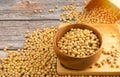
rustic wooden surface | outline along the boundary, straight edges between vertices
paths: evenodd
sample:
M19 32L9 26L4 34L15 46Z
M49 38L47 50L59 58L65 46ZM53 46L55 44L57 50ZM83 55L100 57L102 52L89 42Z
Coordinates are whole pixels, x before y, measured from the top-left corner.
M62 11L61 12L61 8L65 5L68 5L70 1L71 0L28 0L30 1L29 5L27 0L0 0L0 57L6 57L6 53L3 52L3 48L9 45L9 44L13 44L14 45L12 49L12 50L16 50L23 47L24 39L25 41L24 35L27 29L29 29L31 31L35 30L36 28L40 28L52 26L58 26L61 22L59 20L60 15ZM84 3L84 0L74 0L76 1L74 5L77 5L75 4L80 3L80 6L77 8L80 12L83 7ZM48 10L52 8L55 8L55 5L58 5L59 7L60 8L56 9L54 13L49 13ZM45 11L42 13L36 13L32 12L36 9L42 9Z
M56 26L60 24L59 18L62 11L61 10L62 7L66 5L68 5L71 0L30 0L0 0L0 49L1 51L4 47L8 46L9 43L12 43L14 45L13 49L23 48L23 43L25 39L24 36L26 30L29 29L31 31L35 30L35 28L42 28L48 26L46 27L52 26ZM79 8L78 6L78 8L80 11L84 4L84 1L82 0L76 0L75 5L79 2L81 4ZM54 8L57 4L59 7L57 10L56 8L54 13L49 13L49 9ZM36 9L42 9L44 10L43 13L34 13L35 8Z
M71 0L31 0L31 1L29 0L29 4L27 0L7 0L3 1L5 0L0 0L1 1L0 6L1 6L0 9L0 20L16 20L14 19L18 20L22 20L29 19L27 20L34 19L59 19L60 13L61 13L61 9L64 5L68 5ZM80 10L82 9L80 8L82 8L84 4L84 0L74 0L76 1L74 5L77 5L75 4L80 3L80 7L76 8ZM56 9L54 13L49 13L48 11L50 10L48 9L55 8L55 5L58 5L59 7L60 8ZM43 9L44 11L42 14L38 13L35 14L33 11L36 9Z
M9 44L13 44L12 50L17 50L18 48L22 48L24 43L25 38L24 37L26 30L28 30L32 31L36 29L37 28L42 28L52 26L58 26L61 22L59 20L60 15L62 11L61 10L62 7L69 4L70 0L0 0L0 57L6 57L7 55L4 51L3 53L3 48L9 46ZM75 5L79 2L81 5L77 9L81 11L82 6L83 8L84 1L82 0L76 0ZM56 8L54 13L49 13L49 9L54 9L57 4L59 7L57 10ZM43 9L43 13L39 13L40 8L41 9ZM35 8L36 9L38 10L38 13L34 13Z
M3 52L3 48L9 46L9 44L13 44L14 45L12 49L11 47L12 50L17 50L18 48L22 48L24 43L25 38L24 37L25 33L27 29L31 31L35 30L37 28L42 28L52 26L58 26L61 22L59 20L60 15L62 11L61 10L62 7L69 4L71 0L0 0L0 57L6 57L5 53ZM82 7L83 9L84 1L85 0L76 0L75 4L73 5L77 5L77 3L80 3L80 6L77 8L80 12ZM54 9L56 11L53 13L49 13L49 9ZM43 13L39 13L40 8L41 9L43 9ZM38 10L38 13L34 13L35 8L36 9ZM59 7L57 10L55 7L57 4Z

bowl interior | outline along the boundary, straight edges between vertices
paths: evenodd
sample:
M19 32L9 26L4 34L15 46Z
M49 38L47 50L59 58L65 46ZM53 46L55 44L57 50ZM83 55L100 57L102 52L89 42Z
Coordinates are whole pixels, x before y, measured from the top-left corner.
M95 52L97 53L102 46L101 47L102 43L102 40L103 42L101 34L95 29L93 27L83 24L70 24L72 25L67 25L62 27L58 29L58 31L55 36L54 39L54 47L55 45L57 49L56 52L58 52L63 55L68 57L77 58L79 57L77 57L73 57L68 55L64 53L62 53L59 51L59 47L57 45L58 42L64 35L65 34L69 31L70 31L71 28L75 28L86 29L92 30L94 34L96 34L100 42L100 48ZM93 53L92 55L84 57L80 57L81 58L86 58L94 55Z

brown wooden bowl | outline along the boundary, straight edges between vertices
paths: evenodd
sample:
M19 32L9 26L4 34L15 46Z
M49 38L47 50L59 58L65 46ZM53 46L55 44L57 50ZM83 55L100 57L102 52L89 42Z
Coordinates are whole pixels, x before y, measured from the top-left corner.
M53 42L54 40L53 45L53 47L56 54L58 58L63 66L71 69L83 69L87 68L93 64L96 63L100 56L102 51L102 44L103 42L101 34L95 29L93 27L83 24L73 24L69 25L66 25L62 27L58 28L58 30L54 37ZM100 47L96 52L95 54L85 57L82 58L72 57L59 51L59 47L57 45L58 41L62 38L61 37L65 36L63 35L66 34L71 28L75 28L88 29L93 31L98 37L100 41Z

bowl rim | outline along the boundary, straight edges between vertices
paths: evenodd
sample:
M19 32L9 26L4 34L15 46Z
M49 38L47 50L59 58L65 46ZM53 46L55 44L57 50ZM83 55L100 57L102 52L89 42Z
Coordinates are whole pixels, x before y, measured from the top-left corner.
M58 46L57 47L57 43L56 39L58 35L59 31L61 31L61 30L63 27L58 28L58 29L54 36L53 41L53 47L56 47L57 49L57 51L55 50L53 51L57 52L58 52L63 55L70 58L78 59L82 59L89 58L95 55L101 51L102 51L101 48L102 50L103 43L103 39L101 34L98 30L91 26L89 26L93 24L89 24L77 23L74 23L70 24L64 26L66 27L74 25L83 25L88 27L84 29L86 29L92 30L94 33L95 31L95 33L99 39L100 40L101 40L99 49L96 50L94 54L88 56L82 57L76 57L70 56L66 54L59 51L60 50ZM81 29L81 28L80 27L80 29ZM90 28L91 29L89 29L89 28ZM63 33L63 35L64 35L64 34ZM98 36L99 35L101 36ZM61 37L60 36L60 38L61 38Z

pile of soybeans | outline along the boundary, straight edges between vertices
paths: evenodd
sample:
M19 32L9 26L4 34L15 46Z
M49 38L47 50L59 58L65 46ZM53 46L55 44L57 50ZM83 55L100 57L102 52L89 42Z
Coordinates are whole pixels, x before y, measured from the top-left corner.
M91 56L91 55L95 54L100 47L100 42L98 37L92 30L86 29L75 28L77 29L73 28L71 28L70 31L69 31L65 34L64 35L58 42L58 47L60 48L60 52L61 52L72 57L76 57L78 58Z
M32 32L27 34L25 41L24 46L22 49L18 49L18 51L12 51L6 50L7 54L8 52L8 57L6 58L1 58L0 61L1 62L0 67L0 77L91 77L91 75L89 76L81 76L61 75L60 76L57 72L56 64L57 66L57 58L54 52L53 47L53 37L57 30L57 27L50 27L42 30L38 29ZM120 19L119 17L119 13L113 12L112 9L108 8L96 8L92 10L89 12L84 11L80 12L75 8L77 8L76 6L68 5L62 8L63 13L60 16L60 21L69 22L86 23L106 23L106 24L110 23L115 23L116 21L116 20Z

